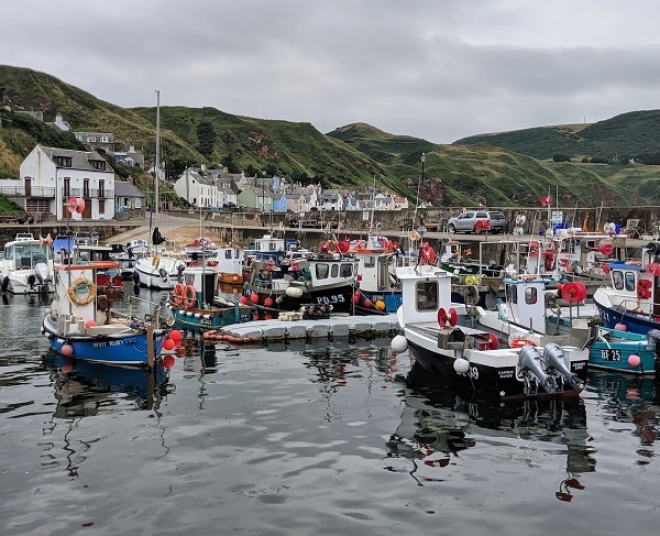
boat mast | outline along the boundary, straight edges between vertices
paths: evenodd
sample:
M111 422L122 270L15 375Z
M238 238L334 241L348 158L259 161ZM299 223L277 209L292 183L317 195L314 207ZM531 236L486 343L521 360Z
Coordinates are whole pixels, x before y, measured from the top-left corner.
M156 116L156 134L155 157L154 169L155 179L155 197L154 206L156 223L158 219L159 209L159 178L158 173L160 162L160 91L156 90L157 101Z

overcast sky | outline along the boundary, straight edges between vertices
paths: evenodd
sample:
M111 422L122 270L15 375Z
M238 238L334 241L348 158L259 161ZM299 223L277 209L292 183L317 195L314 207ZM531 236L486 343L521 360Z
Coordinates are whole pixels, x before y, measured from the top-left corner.
M235 115L310 123L324 133L349 123L365 122L387 132L424 138L435 143L450 143L468 135L554 124L600 121L628 111L660 108L660 2L654 0L328 0L8 0L0 8L0 63L43 71L111 103L126 107L155 105L155 89L160 89L162 106L212 107Z

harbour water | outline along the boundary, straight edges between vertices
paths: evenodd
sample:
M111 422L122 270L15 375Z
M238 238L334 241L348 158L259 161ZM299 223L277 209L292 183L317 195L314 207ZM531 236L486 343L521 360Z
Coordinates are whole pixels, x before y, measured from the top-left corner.
M0 535L204 535L217 534L318 535L487 534L491 535L622 534L655 534L660 516L658 441L660 408L655 380L591 373L588 388L578 400L501 403L480 399L447 386L429 386L423 374L410 366L408 354L392 355L387 340L323 343L315 347L307 345L233 349L224 344L210 346L197 339L186 341L169 373L159 370L153 391L147 374L71 364L49 356L39 326L49 304L37 298L3 295L0 304L0 466Z

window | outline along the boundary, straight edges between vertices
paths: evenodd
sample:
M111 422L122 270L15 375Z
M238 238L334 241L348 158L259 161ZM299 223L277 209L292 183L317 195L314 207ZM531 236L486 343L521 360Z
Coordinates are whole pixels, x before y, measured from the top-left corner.
M373 268L375 265L375 257L373 256L365 256L364 260L364 264L365 268Z
M99 198L103 198L104 197L104 193L105 181L102 179L100 179L99 182Z
M70 197L70 177L65 177L63 180L63 197L66 198Z
M344 278L348 278L352 276L352 264L348 263L341 265L340 276Z
M636 280L635 273L633 272L626 272L625 277L625 287L627 291L634 291L636 287Z
M339 267L337 264L333 264L331 268L331 277L335 278L338 276L339 272Z
M438 309L438 283L434 281L432 282L418 282L416 285L416 305L418 311L433 311Z
M525 303L528 305L532 305L537 303L538 297L538 289L533 287L529 287L525 289Z
M320 280L321 279L323 279L328 278L329 270L329 265L326 263L317 263L316 266L316 278Z
M507 285L505 289L506 299L508 303L516 304L517 302L517 285L511 284Z
M623 274L622 272L617 270L612 273L612 277L614 288L617 290L622 290L624 286L623 283Z
M225 250L225 259L226 259L230 260L232 257L232 250Z
M83 197L88 198L90 197L89 180L90 179L86 178L83 181Z

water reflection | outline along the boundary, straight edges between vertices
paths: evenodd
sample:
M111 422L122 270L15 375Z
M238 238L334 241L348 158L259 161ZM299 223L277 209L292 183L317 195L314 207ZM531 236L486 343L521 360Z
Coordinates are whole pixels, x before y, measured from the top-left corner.
M595 471L596 460L591 455L596 451L589 443L591 439L587 429L585 404L580 398L528 399L502 402L491 398L480 398L478 394L467 392L450 384L429 383L426 373L417 365L413 365L408 377L408 387L402 393L405 403L399 426L386 443L385 469L397 472L406 472L421 486L431 482L441 482L446 479L441 469L458 464L461 460L460 453L479 445L495 445L499 448L512 448L511 457L519 456L518 442L535 441L561 445L560 449L551 448L551 453L565 456L565 472L555 493L556 498L563 501L571 501L573 491L585 489L580 480L582 474ZM521 463L532 463L521 458Z
M639 448L635 451L639 458L636 463L640 465L646 465L655 457L654 446L660 436L660 396L658 392L657 379L628 376L604 373L590 373L588 389L596 395L598 405L605 410L604 419L608 422L614 424L628 423L634 425L633 435L639 438Z
M307 367L316 369L316 377L313 381L320 384L321 392L332 393L346 385L349 378L357 376L361 377L372 372L384 375L384 381L392 381L398 369L397 355L392 352L388 346L378 347L367 346L363 347L352 346L340 347L334 343L333 347L309 348L300 353L308 359L304 362Z
M59 418L84 417L98 414L108 408L118 404L117 393L125 394L125 399L132 400L138 409L157 409L163 397L173 389L169 385L169 376L163 365L162 361L158 361L151 372L138 368L126 368L90 363L84 361L69 359L50 350L44 357L43 364L50 373L57 402L54 417Z

